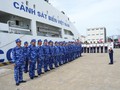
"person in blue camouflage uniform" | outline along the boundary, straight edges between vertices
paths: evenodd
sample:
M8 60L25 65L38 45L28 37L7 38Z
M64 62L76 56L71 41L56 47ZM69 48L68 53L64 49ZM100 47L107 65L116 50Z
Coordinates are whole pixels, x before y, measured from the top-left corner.
M50 54L49 65L49 66L51 70L55 68L53 68L55 56L55 47L53 45L53 41L50 40L49 43Z
M66 57L65 55L66 59L66 63L70 62L69 61L69 52L68 43L65 44L66 50Z
M24 56L24 73L27 73L28 71L28 65L29 61L28 56L28 42L26 42L28 41L24 42L24 48L23 46Z
M16 82L17 87L20 83L26 82L27 81L23 81L23 70L22 72L24 62L24 58L23 47L21 47L21 41L22 40L18 39L15 41L17 46L14 48L13 47L12 54L13 60L12 61L14 64L14 78Z
M66 42L64 40L63 44L64 56L64 64L68 63L67 62L67 61L66 58L67 60L66 54L67 56L66 46Z
M69 55L69 60L71 63L72 59L72 55L73 57L72 52L73 52L72 49L72 42L69 42L69 52L70 50Z
M71 42L71 50L72 48L71 56L72 62L75 58L74 59L75 56L75 47L76 47L74 43L75 42Z
M55 45L55 53L54 51L55 55L54 63L55 67L56 67L60 66L57 64L59 64L58 59L59 61L59 52L60 54L59 50L58 43L56 40Z
M71 53L70 56L72 62L73 60L73 50L74 52L73 48L73 44L72 41L70 46L71 48Z
M79 49L76 41L75 43L75 53L74 51L75 55L75 59L78 58L78 53Z
M44 72L51 71L48 69L49 65L50 52L47 39L46 40L45 38L43 47L44 55Z
M35 79L33 78L38 76L35 76L35 67L37 59L37 54L38 56L37 52L36 41L37 40L33 39L31 40L31 44L28 48L29 62L30 63L29 68L29 75L31 79Z
M68 61L69 63L70 61L70 42L68 42L67 45L67 54L68 56L67 55Z
M60 46L60 42L57 42L57 48L58 52L57 57L59 67L60 66L62 65L61 60L61 53Z
M83 52L83 48L80 41L78 39L77 42L78 51L77 54L78 52L78 57L81 57L81 55Z
M59 46L60 54L59 64L60 66L63 65L63 51L62 42L59 42Z
M79 47L79 57L81 57L83 52L83 48L80 42L78 43Z
M63 63L64 65L67 61L66 60L66 50L65 41L64 41L62 46L63 48Z
M37 71L38 75L45 74L42 72L42 68L44 65L44 53L42 44L42 40L40 38L38 41L37 51L38 49L38 60L37 64L38 62L37 67Z

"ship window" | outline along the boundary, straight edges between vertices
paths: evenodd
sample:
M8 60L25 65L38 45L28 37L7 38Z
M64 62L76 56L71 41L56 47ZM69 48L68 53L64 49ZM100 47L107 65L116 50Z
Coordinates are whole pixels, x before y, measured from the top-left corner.
M43 0L47 2L49 1L47 0Z
M37 31L39 31L39 29L41 28L37 27Z
M42 23L37 22L37 35L40 36L51 37L55 37L62 38L61 31L61 29L60 28L49 25Z
M35 7L35 3L33 6L34 10L36 6Z
M26 5L28 5L28 1L26 1Z
M69 39L66 37L64 37L64 39Z
M64 10L63 12L62 10L61 13L65 14Z
M64 30L64 32L67 36L68 35L74 36L74 34L69 30Z
M20 25L20 23L17 19L16 21L16 25Z
M69 22L69 17L68 20Z

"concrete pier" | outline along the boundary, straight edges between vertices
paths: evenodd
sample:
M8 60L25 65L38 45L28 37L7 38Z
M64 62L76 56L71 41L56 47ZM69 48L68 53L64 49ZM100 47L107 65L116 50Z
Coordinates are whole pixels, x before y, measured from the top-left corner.
M109 61L108 54L101 53L97 54L83 54L83 56L74 61L57 68L38 77L33 80L30 80L28 74L24 74L24 80L28 80L26 81L28 82L20 84L20 86L16 86L14 81L13 72L13 65L11 65L0 67L0 90L120 90L120 49L115 49L114 52L114 64L112 65L108 65Z

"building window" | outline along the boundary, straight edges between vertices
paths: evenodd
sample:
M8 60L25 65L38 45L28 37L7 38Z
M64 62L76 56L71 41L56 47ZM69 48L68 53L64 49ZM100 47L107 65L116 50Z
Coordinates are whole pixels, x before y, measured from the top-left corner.
M90 34L87 35L90 36Z
M46 11L47 14L50 12Z
M19 27L20 23L17 19L16 21L16 25L18 25Z
M43 1L49 2L49 0L45 0Z
M95 34L92 34L93 37Z
M90 31L90 29L87 30Z
M37 27L37 31L39 32L40 28L41 27Z
M34 10L36 6L35 7L35 3L33 6Z
M28 6L28 1L26 1L26 5Z

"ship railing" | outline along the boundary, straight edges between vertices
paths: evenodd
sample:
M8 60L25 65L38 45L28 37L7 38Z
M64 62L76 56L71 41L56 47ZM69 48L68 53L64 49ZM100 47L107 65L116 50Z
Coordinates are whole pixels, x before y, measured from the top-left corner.
M67 39L74 39L74 36L70 35L64 35L64 38Z
M37 32L43 32L50 33L59 34L59 32L52 31L41 29Z
M15 30L26 31L30 31L30 29L26 29L13 27L9 27L9 30Z
M31 35L31 30L30 29L22 29L23 28L9 27L9 33L15 33L15 34L25 34L25 33L29 35ZM27 33L26 33L27 32Z

